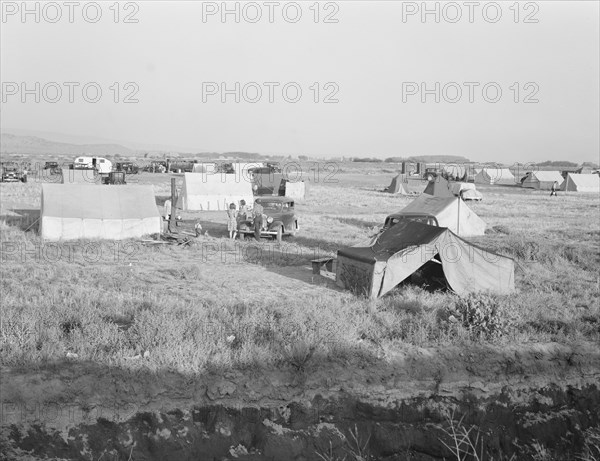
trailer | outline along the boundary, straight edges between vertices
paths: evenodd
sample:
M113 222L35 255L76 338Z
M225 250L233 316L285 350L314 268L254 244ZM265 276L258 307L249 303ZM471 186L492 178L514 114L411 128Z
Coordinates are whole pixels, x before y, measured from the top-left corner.
M112 162L105 158L99 157L94 157L82 156L76 158L73 165L73 169L92 169L96 170L100 174L109 174L112 170Z

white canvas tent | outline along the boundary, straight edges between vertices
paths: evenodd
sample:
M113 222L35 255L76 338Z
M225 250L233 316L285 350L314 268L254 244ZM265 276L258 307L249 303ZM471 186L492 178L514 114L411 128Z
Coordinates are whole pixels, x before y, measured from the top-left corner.
M161 232L161 218L158 211L152 186L119 186L91 187L80 184L42 184L40 231L41 239L48 240L98 239L120 240L130 238Z
M569 173L561 185L559 190L566 191L587 192L596 193L600 193L600 175L594 174L577 174Z
M220 174L184 173L183 185L177 203L177 208L187 211L204 211L227 210L231 203L238 204L241 199L245 200L249 204L253 203L252 183L234 174Z
M518 184L514 176L508 168L484 168L475 175L474 182L479 184L500 185L513 185Z
M486 224L460 197L438 197L425 194L422 194L410 203L398 213L393 215L430 215L435 217L440 227L446 227L458 235L466 237L484 235Z
M305 199L306 195L306 183L303 181L295 181L293 182L288 180L284 180L285 190L284 194L286 197L293 198L297 200L301 200Z
M557 171L538 171L536 172L529 172L523 181L522 180L521 186L525 188L530 188L544 190L550 190L555 181L560 185L564 179L561 174Z

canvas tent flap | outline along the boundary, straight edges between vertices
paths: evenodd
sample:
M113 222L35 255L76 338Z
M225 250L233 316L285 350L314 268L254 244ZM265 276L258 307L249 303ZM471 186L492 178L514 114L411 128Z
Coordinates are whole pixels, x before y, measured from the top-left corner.
M373 298L383 296L425 264L437 256L442 264L444 275L451 289L460 295L481 291L488 291L500 294L508 294L514 292L514 263L512 259L477 247L461 239L449 230L414 222L405 222L394 226L381 234L377 242L370 247L364 248L349 247L339 250L336 277L338 285L364 293Z
M42 195L40 235L45 240L67 240L85 238L119 240L161 232L161 218L158 211L152 186L89 187L85 185L77 184L58 185L54 184L42 184Z
M253 195L251 182L236 174L221 174L185 173L182 188L177 203L177 208L187 211L204 211L227 210L231 202L237 204L241 199L245 200L249 204L253 203Z
M514 261L508 257L502 256L469 244L449 231L439 243L440 255L445 276L452 290L460 295L480 291L488 291L500 294L509 294L514 292Z

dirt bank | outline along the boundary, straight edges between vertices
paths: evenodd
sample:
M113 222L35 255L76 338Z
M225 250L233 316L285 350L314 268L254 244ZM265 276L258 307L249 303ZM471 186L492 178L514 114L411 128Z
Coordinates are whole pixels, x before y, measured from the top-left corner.
M281 459L319 459L321 453L334 460L361 450L375 459L439 459L452 456L443 443L450 418L463 421L457 427L478 426L486 453L526 456L528 444L536 442L570 456L583 446L585 429L600 425L600 349L596 343L567 346L551 343L500 349L484 345L467 351L459 348L431 349L411 348L376 365L353 368L352 364L312 364L305 369L212 371L201 376L191 376L173 371L130 371L71 360L31 370L4 367L2 373L2 459L58 457L68 459Z

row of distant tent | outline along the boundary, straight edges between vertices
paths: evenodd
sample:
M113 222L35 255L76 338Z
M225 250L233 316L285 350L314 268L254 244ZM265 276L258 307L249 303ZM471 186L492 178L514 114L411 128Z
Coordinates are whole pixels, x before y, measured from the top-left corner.
M600 192L600 174L586 174L568 173L564 179L559 171L540 171L528 173L518 181L509 169L495 169L487 168L481 170L474 176L474 184L497 185L510 185L512 186L520 184L521 187L543 190L550 190L556 183L559 190L567 191L586 192ZM387 190L388 192L398 194L411 195L408 186L407 176L400 174L392 179L391 183ZM439 176L431 182L442 182L443 178ZM458 195L455 190L453 195Z

